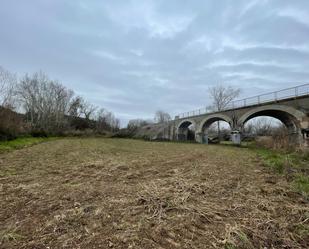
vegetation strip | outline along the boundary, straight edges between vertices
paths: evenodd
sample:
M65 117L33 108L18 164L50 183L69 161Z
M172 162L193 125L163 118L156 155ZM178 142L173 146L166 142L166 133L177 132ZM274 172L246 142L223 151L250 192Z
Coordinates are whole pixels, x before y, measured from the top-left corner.
M256 151L260 159L262 159L263 165L272 169L276 172L280 174L285 176L288 181L291 182L293 189L302 194L305 198L309 199L309 153L299 152L284 152L276 151L264 148L255 148L254 150Z
M53 137L26 137L22 138L18 138L13 140L7 141L0 141L0 153L10 151L17 149L21 149L22 148L27 147L44 142L48 141L52 141L59 138Z

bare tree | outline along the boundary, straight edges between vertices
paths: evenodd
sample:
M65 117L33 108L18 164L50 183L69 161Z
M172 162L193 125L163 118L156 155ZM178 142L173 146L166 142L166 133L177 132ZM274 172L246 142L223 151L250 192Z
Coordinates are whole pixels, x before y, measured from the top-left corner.
M253 127L253 134L257 136L269 136L282 124L278 121L276 122L273 118L265 117L259 117L254 120L252 120L251 124Z
M238 97L240 93L240 89L231 87L232 86L230 86L217 85L210 88L209 89L209 94L213 101L212 103L212 107L213 111L221 111L225 109L234 99ZM217 122L219 141L220 139L220 121Z
M210 88L209 89L209 93L213 101L212 106L214 111L221 111L225 109L234 99L238 97L240 93L240 89L236 88L236 89L230 86L217 85Z
M0 67L0 107L3 106L7 108L0 108L2 110L13 109L13 100L17 99L21 105L20 111L24 112L27 119L25 126L30 128L32 132L43 132L49 134L56 134L67 129L91 129L115 131L120 128L120 120L116 118L112 112L102 109L96 113L97 107L87 101L79 96L74 96L73 90L67 88L59 82L54 80L50 80L48 76L42 72L35 73L31 75L26 74L18 84L15 76L7 71ZM6 129L13 124L6 122L1 123L7 123L4 127ZM5 116L0 113L2 115L0 121L4 120L8 121L8 118L2 118Z
M72 90L68 89L58 82L50 80L43 72L33 74L33 76L25 75L18 85L17 89L17 93L32 126L32 128L47 131L53 131L64 127L66 123L65 115L67 115L70 109L70 103L74 93Z
M273 123L271 119L267 118L259 118L255 123L254 127L255 133L256 135L260 136L264 136L271 135L271 134L273 130Z
M16 75L13 74L6 70L2 67L0 65L0 105L6 108L10 109L14 109L16 104L14 91L17 83L17 80Z
M113 124L113 129L114 133L115 131L119 131L120 129L120 120L121 119L115 118Z
M104 131L108 130L113 132L119 130L120 128L120 120L116 118L112 112L110 112L103 108L102 108L98 110L96 116L96 125L97 131Z
M80 105L81 109L81 114L83 114L86 120L90 120L95 113L95 111L96 111L98 107L97 107L89 102L82 99L81 106Z
M171 120L171 116L168 113L161 110L157 110L159 111L156 111L154 119L156 123L160 123L169 122Z
M82 112L81 114L82 110L81 112L82 107L82 103L84 102L83 98L81 96L77 96L73 98L72 99L69 106L68 114L69 116L77 118L81 116Z

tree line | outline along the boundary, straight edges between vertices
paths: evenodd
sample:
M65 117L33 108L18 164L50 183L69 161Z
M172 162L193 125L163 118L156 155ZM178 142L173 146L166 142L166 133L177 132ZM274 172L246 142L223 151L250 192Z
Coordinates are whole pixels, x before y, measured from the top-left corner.
M25 74L23 77L19 78L14 74L0 66L0 140L13 138L20 135L27 134L31 134L35 136L60 135L82 135L86 130L88 134L95 133L101 134L108 132L114 133L120 130L120 121L112 112L94 105L81 96L75 94L73 90L68 88L58 81L50 79L47 74L41 72L37 72L33 74ZM240 89L229 86L216 85L208 89L209 100L210 98L213 104L207 108L213 111L223 111L240 93ZM130 135L134 133L138 128L155 123L166 124L171 120L171 116L166 112L162 110L157 110L152 120L136 119L130 120L124 132ZM259 135L264 134L269 134L273 132L272 124L261 120L254 124L251 124L246 127L246 133ZM219 138L224 135L224 131L220 132L220 121L218 121L216 130ZM209 130L214 130L213 125Z
M0 138L4 139L18 136L19 134L56 135L60 135L72 132L90 130L96 133L113 132L119 130L120 126L120 122L113 113L103 108L100 108L92 104L81 96L75 94L73 90L68 88L58 81L50 79L44 72L38 72L30 75L26 73L22 78L18 79L16 75L6 70L0 66Z

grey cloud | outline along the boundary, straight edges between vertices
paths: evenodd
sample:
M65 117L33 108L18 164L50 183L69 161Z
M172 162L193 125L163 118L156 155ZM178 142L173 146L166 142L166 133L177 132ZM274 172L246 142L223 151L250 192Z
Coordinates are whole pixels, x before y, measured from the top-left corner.
M112 1L35 0L31 1L4 0L1 4L0 13L0 65L18 73L33 72L41 69L95 103L112 111L119 115L124 124L129 118L151 118L156 109L164 109L172 114L209 105L210 101L207 93L208 87L219 83L229 84L243 89L242 96L249 96L290 86L308 81L309 51L309 2L305 0L295 1L264 0L218 1L186 1L172 0L122 1L118 0Z

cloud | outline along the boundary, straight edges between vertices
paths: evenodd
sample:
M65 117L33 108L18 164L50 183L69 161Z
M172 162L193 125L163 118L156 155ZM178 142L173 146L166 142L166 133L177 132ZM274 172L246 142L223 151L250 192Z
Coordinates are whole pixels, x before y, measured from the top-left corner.
M278 15L282 17L286 17L291 18L298 22L306 25L309 26L309 19L308 12L307 12L304 10L290 7L282 9L278 13Z
M0 65L20 74L42 70L48 73L50 77L59 79L65 84L94 103L112 111L122 119L123 125L131 118L151 118L156 109L164 109L174 115L181 112L209 105L208 87L219 83L227 84L243 89L242 98L303 83L308 82L309 52L309 1L304 0L294 1L240 0L231 4L230 0L215 1L153 0L139 1L135 0L87 1L36 0L24 2L13 0L1 2L0 15L1 42L0 51Z
M89 52L94 55L95 56L96 56L110 60L122 64L126 63L126 59L122 57L116 55L110 52L102 50L94 50Z
M158 38L167 39L172 38L179 33L187 29L190 24L194 18L193 14L184 16L173 13L169 15L163 15L157 11L156 1L127 1L129 2L114 5L114 4L105 6L105 12L110 19L126 29L126 32L128 32L132 29L137 29L146 30L150 38Z
M144 54L142 50L135 49L131 49L130 52L135 55L140 57L144 55L142 54Z

